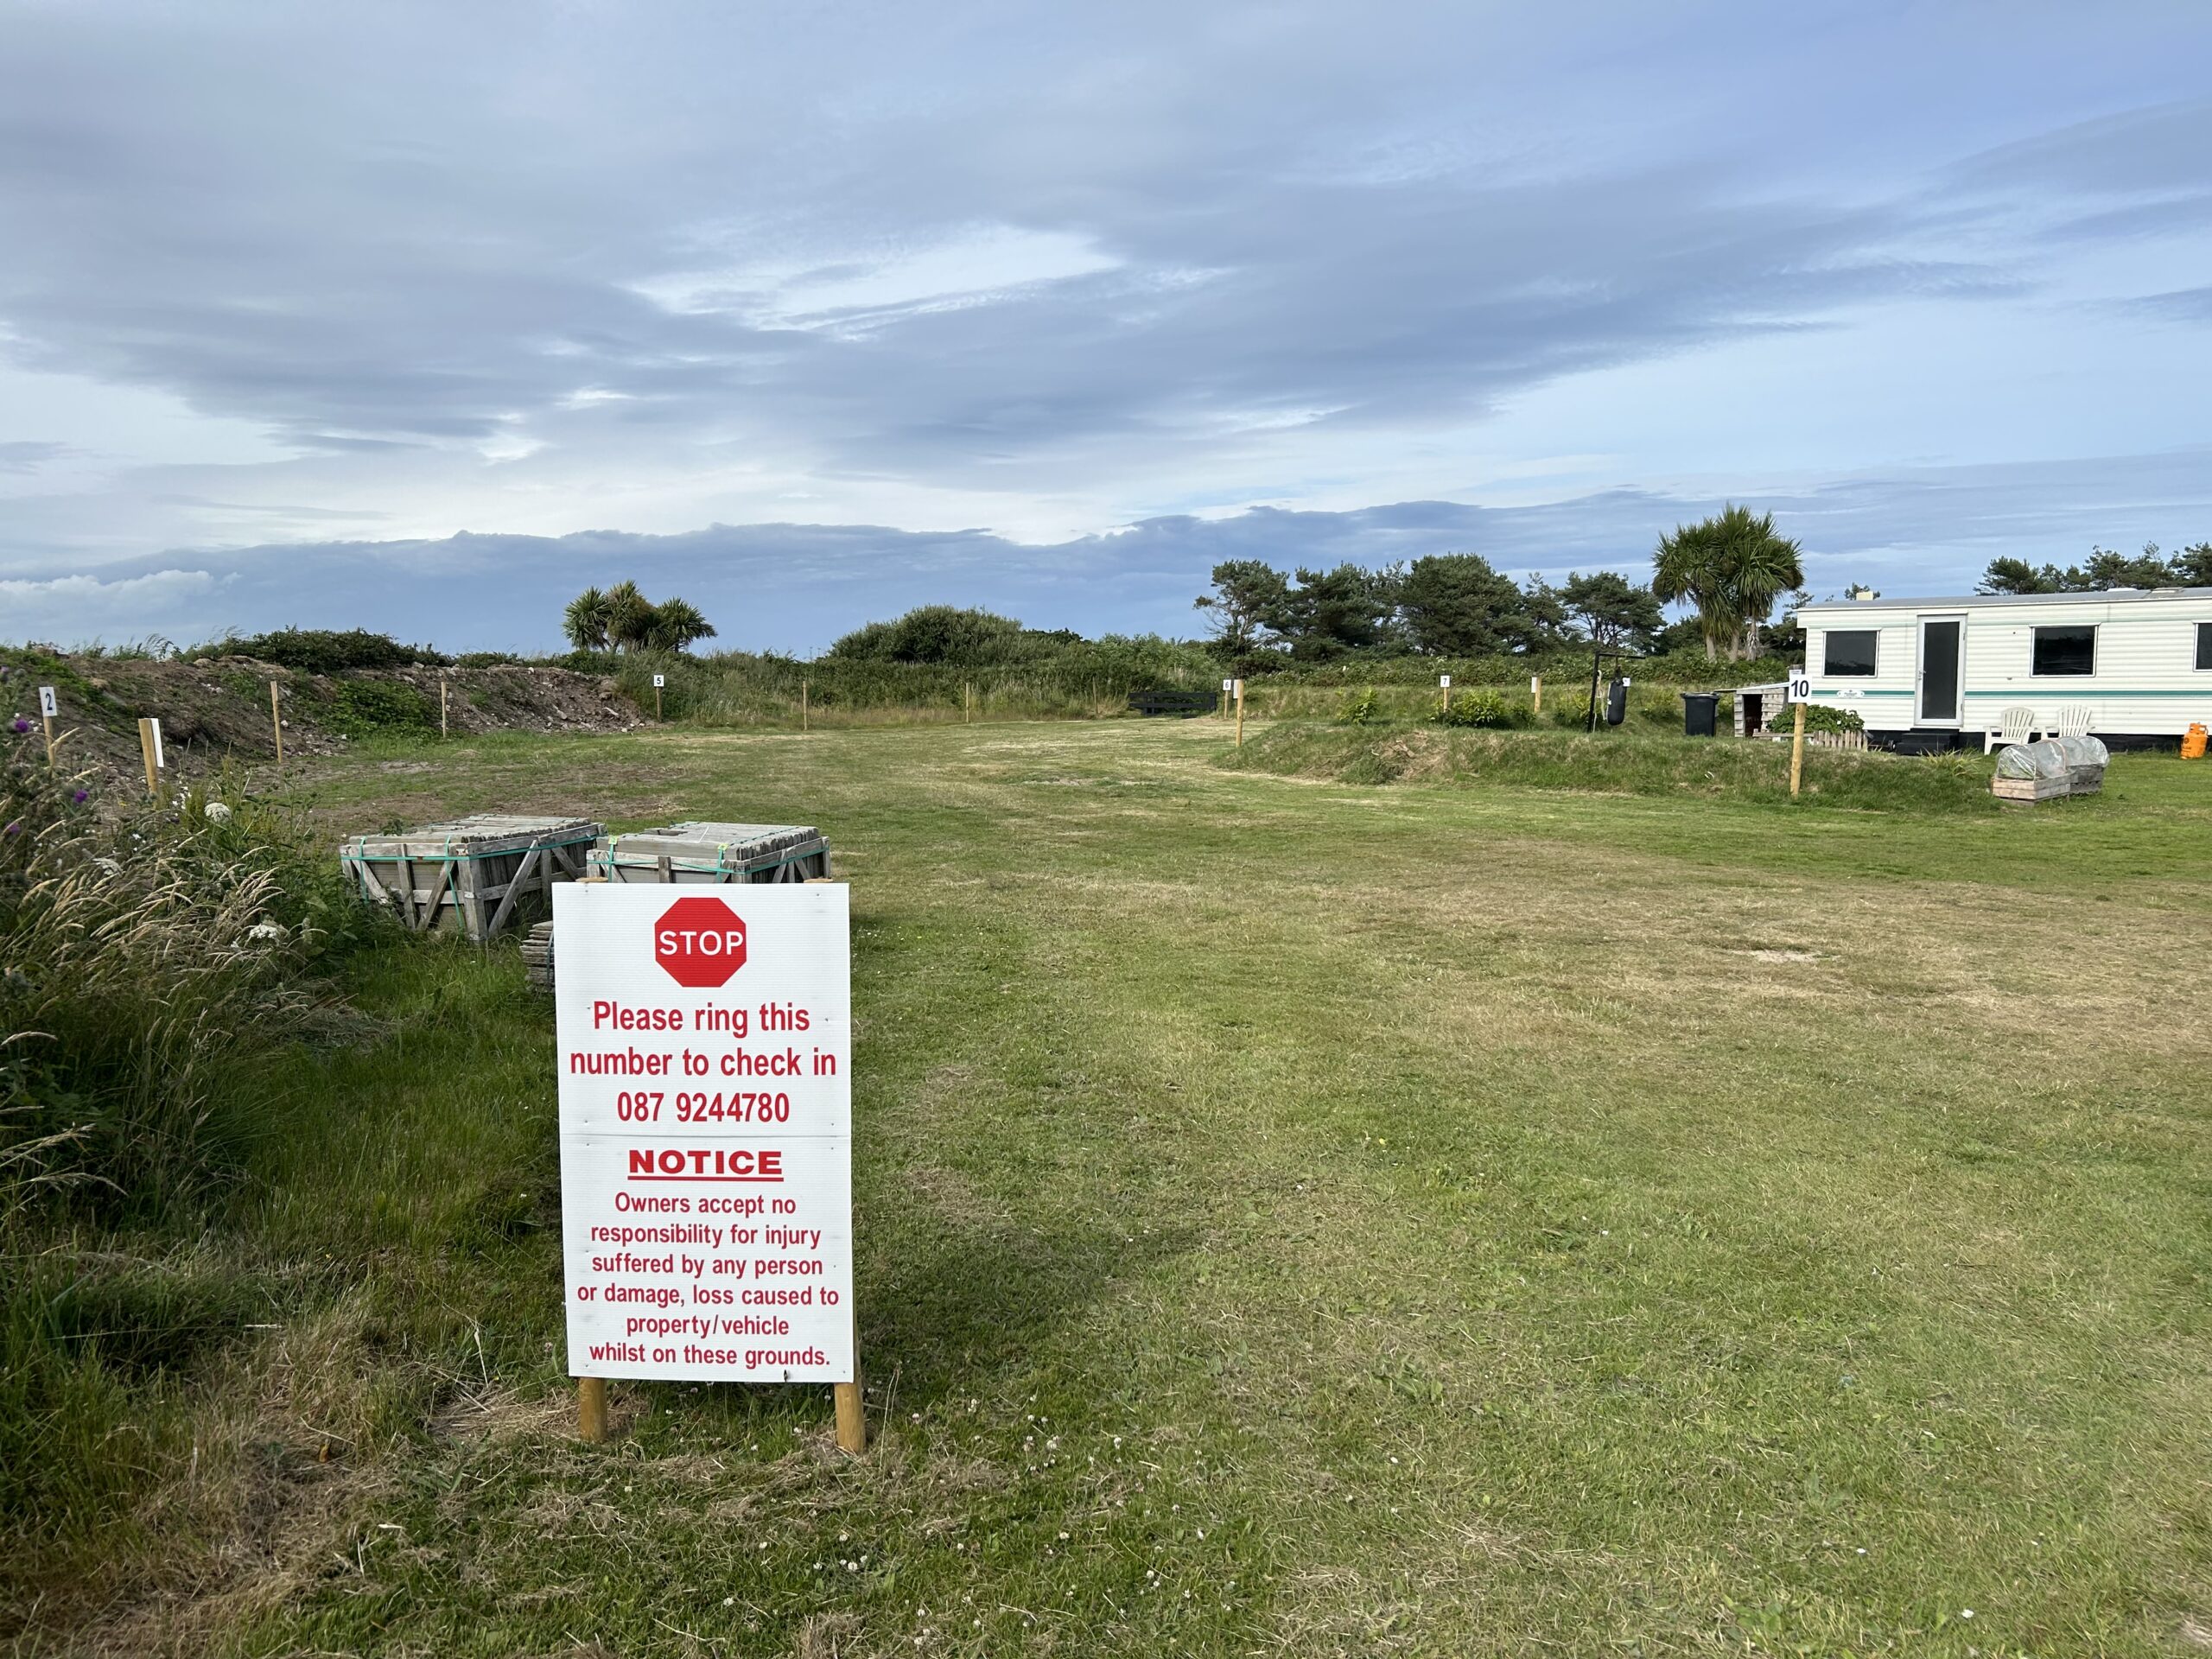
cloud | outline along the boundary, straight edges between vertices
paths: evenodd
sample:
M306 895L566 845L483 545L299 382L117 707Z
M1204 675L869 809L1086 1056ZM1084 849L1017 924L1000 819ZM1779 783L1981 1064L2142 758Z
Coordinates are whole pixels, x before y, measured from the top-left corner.
M108 579L80 574L41 580L0 579L0 614L7 618L5 638L19 640L39 639L72 645L107 636L134 637L161 631L161 624L192 616L228 580L205 569L165 569Z
M430 540L289 543L190 556L202 568L0 584L11 626L19 594L38 600L48 618L79 608L112 632L157 632L184 641L289 625L372 627L452 649L557 649L560 606L583 586L630 577L657 598L677 593L700 605L720 630L717 646L811 654L853 627L927 601L988 606L1038 626L1191 635L1200 630L1192 603L1217 562L1255 557L1280 566L1382 565L1452 550L1478 551L1519 578L1609 567L1643 576L1659 534L1723 505L1728 493L1618 488L1505 507L1428 499L1335 512L1256 505L1220 516L1164 515L1065 541L1029 544L974 528L923 532L864 524L726 524L668 536L597 530L554 537L472 533ZM1765 484L1752 498L1805 544L1809 582L1822 593L1862 579L1893 592L1961 590L1997 553L2070 560L2095 543L2184 544L2212 534L2212 448L2043 463L1920 469Z
M1211 524L1249 502L1321 516L1245 523L1338 541L1340 517L1375 501L1497 499L1548 478L1581 501L1675 499L1686 477L1896 476L1918 464L2048 460L2212 440L2195 387L2207 362L2159 321L2192 315L2186 289L2120 308L2150 269L2200 270L2212 232L2212 25L2158 5L2006 10L2001 29L1972 8L1575 5L1538 9L1324 3L1038 9L988 0L921 10L447 6L267 10L213 1L199 7L19 7L0 41L0 569L30 571L238 544L323 547L373 535L389 559L463 528L554 539L608 524L681 539L687 524L823 519L805 556L843 557L849 524L988 525L957 556L1020 582L1033 543L1107 555L1111 524ZM127 395L230 432L218 454L189 450L170 423L104 418ZM1380 518L1356 527L1378 548L1420 539Z
M31 474L48 462L60 459L73 453L67 445L50 441L0 441L0 474Z
M2212 321L2212 286L2173 290L2141 296L2128 303L2132 308L2145 315L2166 320L2188 322Z

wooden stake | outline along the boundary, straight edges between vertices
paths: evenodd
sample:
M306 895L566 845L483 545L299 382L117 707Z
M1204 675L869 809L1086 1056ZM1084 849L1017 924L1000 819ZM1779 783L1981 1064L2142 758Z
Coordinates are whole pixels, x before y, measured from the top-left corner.
M158 800L160 797L157 772L156 753L158 726L157 721L150 718L141 718L138 722L145 776L149 796Z
M608 1433L607 1385L605 1378L586 1376L578 1379L578 1426L580 1437L587 1442L598 1443L605 1441Z
M1448 716L1451 688L1447 677L1441 687L1442 699L1442 712Z
M448 696L449 686L446 676L441 675L441 729L442 738L449 738L448 708Z
M54 716L42 715L46 752L49 768L56 763L56 739Z
M278 683L273 679L269 683L276 763L281 767L283 763L283 748Z
M656 722L663 721L663 688L658 682L654 687L655 693Z
M1236 681L1234 688L1236 708L1236 746L1241 749L1244 727L1244 682L1240 678Z
M802 730L805 733L810 728L809 696L810 690L809 682L803 678L802 683L801 710L802 715Z
M867 1436L855 1310L854 1323L854 1378L849 1382L833 1385L836 1440L840 1450L856 1457L867 1450Z
M972 697L973 690L972 683L963 682L963 724L972 721Z
M1532 696L1532 713L1541 715L1541 676L1531 676Z
M1805 704L1802 701L1795 705L1789 779L1790 794L1794 798L1799 795L1802 777L1805 740Z

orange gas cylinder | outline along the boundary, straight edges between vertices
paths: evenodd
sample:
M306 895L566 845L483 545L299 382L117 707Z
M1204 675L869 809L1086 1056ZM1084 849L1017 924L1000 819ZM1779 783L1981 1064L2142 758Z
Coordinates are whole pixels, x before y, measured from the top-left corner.
M2199 759L2206 756L2208 742L2208 730L2205 725L2199 722L2191 724L2182 739L2181 754L2183 759Z

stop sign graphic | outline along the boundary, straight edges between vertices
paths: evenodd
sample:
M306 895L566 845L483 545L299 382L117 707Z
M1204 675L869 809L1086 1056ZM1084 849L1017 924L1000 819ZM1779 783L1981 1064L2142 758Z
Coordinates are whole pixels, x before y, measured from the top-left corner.
M678 899L660 917L654 928L654 958L679 983L692 988L710 988L723 986L747 961L745 924L721 899L701 896Z

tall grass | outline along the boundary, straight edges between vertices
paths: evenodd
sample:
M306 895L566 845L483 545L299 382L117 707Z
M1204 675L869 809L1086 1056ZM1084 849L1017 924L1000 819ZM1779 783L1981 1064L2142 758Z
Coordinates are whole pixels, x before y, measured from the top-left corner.
M653 675L665 677L661 700L665 718L702 726L798 725L803 717L823 727L959 722L963 719L1096 719L1125 713L1130 692L1161 687L1202 688L1217 683L1219 668L1201 648L1163 640L1111 639L1058 645L1013 660L977 664L922 664L826 656L810 662L773 655L732 652L697 658L674 652L631 652L601 662L629 698L648 710L654 706Z
M1560 730L1488 731L1425 727L1354 727L1285 721L1251 737L1220 760L1230 768L1370 785L1399 782L1443 782L1610 793L1691 796L1783 803L1788 802L1789 747L1764 741L1687 738L1657 732L1602 728L1595 736ZM1820 749L1806 754L1804 797L1833 806L1942 813L1993 814L1999 810L1987 793L1988 767L1979 754L1903 757L1878 752Z
M647 710L654 706L652 676L664 676L661 705L667 720L713 727L798 724L803 717L823 727L945 723L976 719L1097 719L1123 715L1132 692L1159 689L1215 690L1229 671L1207 647L1194 643L1111 637L1033 645L1027 656L978 664L925 664L826 656L810 661L738 652L697 658L668 652L563 658L568 665L612 674L626 696ZM1321 664L1289 665L1246 675L1247 711L1260 717L1332 718L1350 693L1372 688L1387 718L1422 719L1439 702L1438 676L1452 675L1455 691L1490 689L1517 706L1529 704L1529 676L1543 676L1543 718L1550 723L1578 723L1587 715L1589 659L1561 654L1541 658L1357 658ZM1678 726L1682 715L1677 690L1778 678L1781 661L1728 664L1677 656L1630 664L1632 717Z
M0 1576L34 1571L50 1551L126 1528L138 1497L191 1449L175 1410L178 1376L251 1317L257 1288L211 1268L200 1241L204 1222L245 1142L273 1130L279 1107L257 1082L257 1065L320 1019L308 971L360 923L268 810L245 799L200 798L103 814L88 783L56 773L29 745L17 748L0 776L0 1527L15 1541Z

